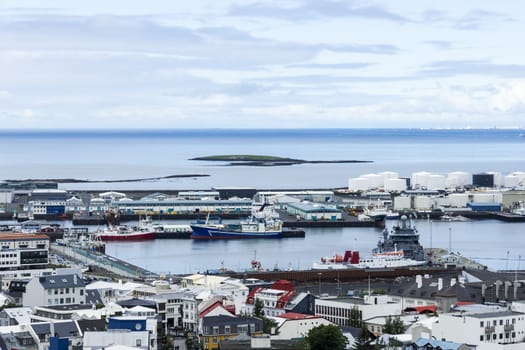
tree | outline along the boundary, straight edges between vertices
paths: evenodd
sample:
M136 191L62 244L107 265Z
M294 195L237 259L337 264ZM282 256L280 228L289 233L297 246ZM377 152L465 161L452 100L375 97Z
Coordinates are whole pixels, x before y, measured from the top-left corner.
M308 349L313 350L344 350L348 342L348 341L344 335L339 327L335 325L321 325L311 329L308 334L305 338L306 342L309 346Z
M257 298L256 297L254 304L254 308L253 315L256 317L260 318L264 316L264 310L263 312L264 305L263 301Z
M352 346L352 350L369 350L374 348L369 344L370 340L370 335L368 330L366 326L366 324L362 323L361 327L361 331L359 335Z
M362 327L362 311L359 310L357 306L353 306L351 310L350 311L349 322L349 326L357 328Z
M400 318L401 317L397 316L393 318L389 316L386 320L385 325L383 329L383 333L390 334L402 334L405 332L406 328L403 322Z

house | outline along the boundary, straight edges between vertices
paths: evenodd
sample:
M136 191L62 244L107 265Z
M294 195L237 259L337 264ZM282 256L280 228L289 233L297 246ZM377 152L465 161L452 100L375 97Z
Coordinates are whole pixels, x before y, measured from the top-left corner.
M30 323L30 318L32 313L32 309L28 307L16 307L14 308L5 308L0 311L0 326L5 326L26 324Z
M288 340L284 340L272 339L269 335L255 336L246 335L242 334L232 339L225 339L219 342L221 350L249 350L253 349L262 350L297 350L298 339Z
M0 348L3 350L19 349L32 350L38 350L39 348L38 343L31 332L24 326L12 326L8 327L2 327L0 330Z
M76 322L72 320L68 320L66 321L58 321L46 322L32 323L28 325L36 336L39 348L44 349L49 348L50 338L53 337L68 338L71 342L72 345L82 345L82 336Z
M231 339L236 337L241 334L259 335L263 335L263 322L261 319L250 317L235 317L223 315L213 316L204 317L202 321L202 333L200 337L202 345L205 350L219 349L219 342L225 339Z
M274 336L273 334L271 339L291 339L304 338L312 328L322 325L330 325L334 323L318 316L287 312L289 313L284 313L272 319L277 321L278 325Z
M31 279L26 285L23 295L23 306L41 306L56 305L79 304L86 304L86 299L85 286L82 278L76 274L62 275L45 276Z
M246 310L248 314L253 314L256 300L260 300L262 302L264 315L272 317L277 316L286 312L286 307L292 298L296 296L296 292L293 285L290 281L282 280L274 282L271 288L258 287L252 290L248 295L246 303Z

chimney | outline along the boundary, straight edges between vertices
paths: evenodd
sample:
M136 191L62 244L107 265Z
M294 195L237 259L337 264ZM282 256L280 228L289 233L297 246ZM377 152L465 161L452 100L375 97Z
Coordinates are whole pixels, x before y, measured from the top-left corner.
M514 300L517 300L517 291L520 286L520 283L516 281L514 283Z
M443 278L438 278L438 291L443 289Z
M75 286L77 283L77 275L75 274L73 274L73 280Z
M421 288L422 288L422 275L416 275L416 284L418 289Z
M457 282L456 278L451 278L450 285L450 287L453 287L456 283Z
M482 284L481 289L481 293L483 299L485 297L486 289L487 288L486 284Z
M513 283L509 281L505 281L504 287L505 289L504 288L505 294L505 299L509 300L508 299L508 290L509 288L512 284Z
M499 290L501 285L503 284L502 281L498 280L495 283L496 287L496 291L495 295L498 300L499 298Z

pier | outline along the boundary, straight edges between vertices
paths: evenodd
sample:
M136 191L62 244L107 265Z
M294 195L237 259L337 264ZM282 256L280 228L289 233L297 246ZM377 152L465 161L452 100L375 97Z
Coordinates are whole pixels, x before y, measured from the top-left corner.
M155 273L117 258L99 252L68 246L61 246L57 244L50 244L50 251L78 262L88 267L92 267L106 271L113 275L135 279L158 278L159 276Z

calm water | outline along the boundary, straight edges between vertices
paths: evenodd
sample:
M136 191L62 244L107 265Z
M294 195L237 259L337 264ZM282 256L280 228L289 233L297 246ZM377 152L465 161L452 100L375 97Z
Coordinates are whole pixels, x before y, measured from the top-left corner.
M215 186L236 186L262 188L321 188L346 187L349 178L372 172L395 171L406 177L417 171L428 171L443 174L454 171L478 172L487 171L511 172L525 170L525 130L463 130L353 129L349 130L186 130L106 132L80 131L42 132L0 132L0 159L2 179L43 178L73 178L94 180L144 178L181 174L209 174L209 177L126 183L62 184L61 188L74 189L126 190L131 189L209 189ZM375 245L382 232L372 228L342 228L338 229L309 229L304 239L209 242L194 242L190 240L161 240L137 243L109 243L107 249L108 253L159 273L186 273L218 268L222 264L234 270L246 270L255 253L265 268L281 267L309 268L316 259L354 248L366 255ZM525 256L525 241L521 238L525 225L490 221L445 223L435 222L420 221L417 225L420 232L422 245L429 247L432 230L432 246L448 248L450 235L452 249L494 268L516 268L520 255ZM370 160L374 163L356 164L308 164L286 167L230 167L215 163L188 161L193 157L218 154L261 154L313 160Z
M95 180L114 179L145 178L181 174L209 174L207 178L192 178L134 183L121 183L67 184L64 188L116 189L142 188L147 189L208 189L214 186L237 186L263 188L310 188L347 186L348 178L372 172L395 171L406 177L417 170L441 173L456 171L478 172L483 171L499 171L504 173L525 169L525 139L523 130L458 130L370 129L330 130L237 130L101 132L0 132L0 161L3 178L74 178ZM374 163L356 164L308 164L285 167L228 167L221 164L188 160L189 158L218 154L259 154L298 158L308 160L370 160Z
M342 254L345 249L358 249L362 255L368 255L376 245L381 235L381 230L374 228L352 228L320 229L306 229L306 238L292 238L277 240L238 240L226 241L156 240L137 243L121 242L111 242L106 245L107 254L113 255L158 273L185 273L202 272L208 269L218 269L222 265L236 271L243 271L249 268L255 254L265 268L273 269L275 265L283 269L290 267L301 269L309 269L313 262L324 256L331 256L335 253ZM524 259L520 267L525 268L525 241L522 237L525 228L525 224L515 223L504 223L496 221L448 222L417 220L416 226L421 236L420 241L424 247L441 247L446 249L450 246L453 251L472 258L493 269L517 269L520 254ZM390 227L395 223L388 221L386 226Z

